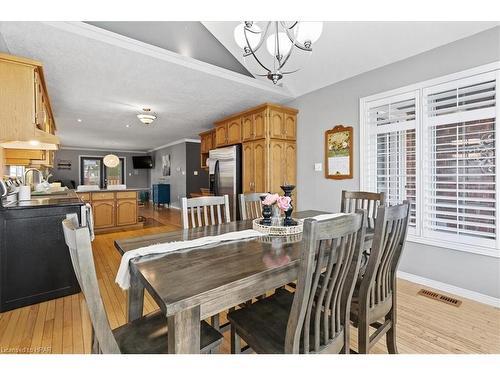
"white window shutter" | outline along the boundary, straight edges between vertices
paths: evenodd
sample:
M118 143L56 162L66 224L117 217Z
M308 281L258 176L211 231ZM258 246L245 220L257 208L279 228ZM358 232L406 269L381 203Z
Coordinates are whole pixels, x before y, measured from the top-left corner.
M413 233L415 233L417 222L417 188L416 181L417 143L416 126L418 115L417 107L418 101L418 91L403 94L366 103L365 109L366 165L364 169L366 174L366 188L370 190L385 193L388 204L392 205L400 203L405 200L410 201L411 207L409 224Z
M422 214L423 236L490 247L495 247L497 222L496 147L496 107L497 85L495 73L486 73L423 89L422 94L423 107L422 111L423 149Z

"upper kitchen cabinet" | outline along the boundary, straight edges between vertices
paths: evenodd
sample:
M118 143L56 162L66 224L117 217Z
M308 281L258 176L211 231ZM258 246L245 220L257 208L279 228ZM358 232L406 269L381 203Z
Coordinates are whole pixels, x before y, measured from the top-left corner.
M221 147L241 143L241 131L242 127L241 122L241 118L235 118L216 124L215 132L215 140L216 138L215 147Z
M28 59L0 53L0 146L5 148L54 150L58 149L59 139L55 134L56 129L52 111L43 73L43 68L40 62Z
M210 150L214 149L215 147L215 130L210 130L199 134L201 140L200 151L200 166L205 169L208 168L207 161L209 154Z
M275 139L292 140L296 140L296 111L287 108L271 107L269 110L269 119L270 137Z

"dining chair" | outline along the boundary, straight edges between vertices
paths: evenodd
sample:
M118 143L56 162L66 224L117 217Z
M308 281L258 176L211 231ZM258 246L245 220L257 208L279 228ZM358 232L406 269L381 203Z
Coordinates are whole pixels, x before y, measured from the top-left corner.
M222 196L208 196L192 198L181 198L182 222L183 229L186 229L228 223L231 221L228 195ZM211 324L213 328L221 332L223 332L229 329L229 323L220 325L220 316L218 314L211 317Z
M239 194L238 198L240 207L241 219L243 220L254 219L262 217L262 201L260 197L267 194L265 193L248 193L246 194Z
M349 313L351 298L359 267L362 247L365 231L365 210L359 210L353 213L322 221L317 221L311 218L304 221L303 237L299 260L296 292L292 293L284 289L278 289L276 293L249 306L229 313L228 318L231 324L231 353L240 353L241 337L254 352L271 354L284 353L332 353L349 352Z
M222 196L206 196L186 199L184 196L181 200L182 222L183 229L186 229L221 224L225 222L227 223L231 221L228 195Z
M62 222L65 240L68 247L73 268L88 307L92 328L92 353L115 354L168 354L168 343L167 320L161 311L151 313L112 330L107 317L99 290L88 227L79 227L77 215L73 214ZM222 335L203 320L201 324L200 349L201 353L216 353L222 341Z
M349 191L343 190L341 198L341 207L340 212L347 213L353 212L357 209L365 209L367 212L367 237L373 236L373 232L375 225L375 221L377 217L379 207L386 206L385 192L380 193L356 191Z
M389 207L380 207L375 226L375 233L370 257L364 274L360 274L356 285L352 301L350 318L353 324L358 330L358 353L368 353L375 343L385 334L388 352L393 354L397 353L396 336L397 305L396 300L396 272L405 242L407 233L410 204L406 201L402 204ZM375 328L376 332L370 335L369 328Z

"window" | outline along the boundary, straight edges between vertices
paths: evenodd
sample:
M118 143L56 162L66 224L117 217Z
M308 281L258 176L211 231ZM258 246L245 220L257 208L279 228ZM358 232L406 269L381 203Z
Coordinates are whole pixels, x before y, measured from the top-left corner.
M360 104L361 130L361 188L385 193L389 204L395 204L407 199L411 203L409 239L416 241L499 256L499 190L496 174L497 155L496 148L496 135L498 108L496 101L498 75L498 64L494 69L487 65L481 73L470 74L464 73L422 83L388 93L361 99Z
M112 168L104 166L103 157L94 157L80 156L80 183L84 185L98 185L103 188L109 185L124 184L125 182L125 158L119 158L120 162L117 167Z
M368 137L374 141L368 143L368 164L370 168L368 174L368 184L371 191L384 192L388 203L392 205L408 199L411 203L410 227L415 228L416 224L416 146L415 128L417 115L416 110L416 93L414 92L372 102L368 112L367 122L368 126Z

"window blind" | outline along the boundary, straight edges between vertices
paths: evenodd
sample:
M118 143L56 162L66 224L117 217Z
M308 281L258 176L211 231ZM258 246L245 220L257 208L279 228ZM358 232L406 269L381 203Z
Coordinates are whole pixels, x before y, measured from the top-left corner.
M368 130L368 182L371 190L385 193L388 204L392 205L400 203L405 200L410 201L411 205L409 226L415 227L417 211L416 200L416 133L415 126L417 117L416 106L416 93L410 93L369 103L367 108Z
M455 81L423 90L423 104L422 118L424 131L423 174L423 216L422 220L424 235L494 247L496 236L496 146L496 81L493 74L485 74Z

